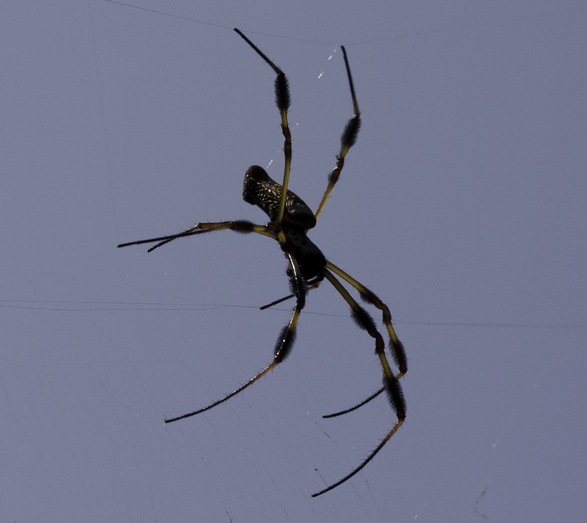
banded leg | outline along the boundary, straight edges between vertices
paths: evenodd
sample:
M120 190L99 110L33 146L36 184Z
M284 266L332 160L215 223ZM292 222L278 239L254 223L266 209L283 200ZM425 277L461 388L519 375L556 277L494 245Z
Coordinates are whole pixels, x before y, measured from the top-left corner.
M407 371L407 360L404 347L400 340L398 339L392 324L391 314L388 308L375 294L345 272L330 262L326 266L358 290L362 299L370 303L382 311L383 317L383 321L387 328L390 338L390 350L394 360L398 366L400 371L396 377L399 380ZM333 418L353 411L368 403L385 391L385 385L361 402L347 409L323 416L325 418Z
M400 373L396 376L399 380L407 371L407 359L403 345L397 336L393 327L391 314L387 305L380 300L373 292L356 280L347 273L330 262L327 262L327 268L331 270L350 284L359 292L362 299L382 311L383 321L388 331L390 339L390 350L394 360L398 366Z
M235 221L215 222L205 222L199 223L183 232L177 234L147 239L123 243L116 246L119 248L136 245L159 242L154 246L147 251L150 252L178 238L222 230L230 229L236 232L245 233L256 233L270 237L277 240L275 233L270 230L266 225L258 225L245 220L233 220Z
M330 262L327 262L327 267L344 279L358 290L362 299L370 303L382 311L384 324L386 325L390 338L390 351L394 360L398 366L400 371L395 377L399 380L407 371L407 360L404 347L400 340L398 339L392 324L391 314L388 307L371 291L342 270ZM361 402L347 409L323 416L323 418L333 418L351 412L368 403L385 391L385 385ZM259 308L263 310L278 304L295 296L291 294ZM308 290L318 287L321 280L314 282L310 280Z
M281 224L285 210L285 204L290 172L292 156L292 150L291 135L288 123L288 111L291 101L288 81L283 71L272 62L256 45L237 28L233 29L241 36L274 71L277 75L274 83L275 91L275 101L281 116L281 126L284 139L284 153L285 157L283 182L277 223Z
M296 293L297 299L290 321L281 331L277 340L275 348L273 361L261 371L243 385L221 399L195 411L179 416L173 418L165 419L165 423L169 423L190 417L203 412L209 410L235 396L254 383L263 376L268 373L288 356L294 344L297 324L301 312L305 305L306 287L296 260L291 255L287 253L288 258L292 267L292 287Z
M406 407L400 383L392 372L385 355L385 345L382 336L377 330L374 322L366 310L362 308L330 271L325 267L324 275L347 302L351 308L351 314L357 325L367 331L375 340L375 349L383 369L383 378L384 388L387 393L389 402L392 408L396 412L397 420L392 429L364 461L356 468L340 480L311 496L315 497L324 494L350 479L365 467L376 455L396 432L403 423L406 416Z
M324 195L315 213L316 220L320 215L333 188L339 178L344 165L345 157L349 149L355 144L361 125L360 113L356 96L351 72L345 47L341 46L345 63L353 105L354 115L346 124L341 137L341 148L337 157L336 166L330 174L328 178L328 184Z

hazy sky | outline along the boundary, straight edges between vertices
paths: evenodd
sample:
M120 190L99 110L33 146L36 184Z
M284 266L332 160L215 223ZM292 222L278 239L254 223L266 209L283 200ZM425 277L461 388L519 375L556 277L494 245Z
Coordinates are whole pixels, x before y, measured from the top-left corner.
M123 522L371 522L580 521L587 489L586 431L587 297L586 287L587 93L587 8L581 1L424 1L172 2L137 0L134 8L103 0L4 1L0 8L2 222L0 388L0 521ZM205 414L167 426L162 421L217 400L270 362L276 337L289 318L292 302L263 312L258 307L288 293L286 261L276 244L263 237L220 233L177 241L148 255L145 247L115 248L118 243L180 231L199 221L247 219L265 223L263 212L241 201L242 179L249 164L261 164L278 180L283 170L282 138L273 97L273 72L231 29L237 25L287 73L291 84L294 158L290 186L314 209L320 200L339 147L340 132L353 112L339 44L346 44L364 124L338 183L311 237L331 260L374 290L389 306L409 359L409 372L402 380L408 408L407 422L375 459L352 480L316 500L310 495L346 474L363 460L396 421L383 396L356 412L328 421L321 416L352 405L379 387L381 373L371 339L353 324L344 301L326 283L309 295L290 359L244 394Z

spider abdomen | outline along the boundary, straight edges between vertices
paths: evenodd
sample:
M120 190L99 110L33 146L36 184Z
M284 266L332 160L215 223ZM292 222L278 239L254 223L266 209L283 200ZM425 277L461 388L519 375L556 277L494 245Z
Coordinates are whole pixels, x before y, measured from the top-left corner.
M245 173L243 188L243 199L247 202L260 208L269 216L270 221L274 222L278 220L280 200L283 189L282 185L270 178L262 167L253 164ZM304 230L313 228L317 223L314 214L304 201L291 191L287 190L286 195L285 208L282 223L283 228L298 228Z

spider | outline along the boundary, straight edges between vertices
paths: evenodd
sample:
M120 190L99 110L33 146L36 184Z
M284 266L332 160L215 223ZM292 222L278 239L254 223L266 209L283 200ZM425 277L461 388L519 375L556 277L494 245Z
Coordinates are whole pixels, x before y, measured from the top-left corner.
M243 391L277 366L290 354L295 340L297 323L305 303L308 290L315 288L326 278L350 307L353 321L374 340L375 350L383 370L383 386L356 406L323 417L328 418L351 412L370 401L385 391L389 402L397 417L397 421L383 439L362 463L341 479L312 495L314 497L324 494L352 478L368 464L398 430L405 420L406 406L399 380L407 371L407 362L404 349L394 330L389 309L372 291L327 259L321 251L307 236L307 232L314 227L332 190L339 178L349 149L355 144L361 124L359 109L346 50L341 46L355 115L348 120L341 136L341 145L335 166L329 176L326 190L316 211L312 212L306 203L288 188L292 151L291 136L288 123L288 109L290 105L290 95L288 81L283 71L278 67L239 29L235 28L236 33L275 71L275 100L281 117L285 162L282 184L271 179L262 167L255 165L248 168L244 177L243 200L257 206L269 216L267 225L258 225L246 220L215 222L201 222L178 234L120 244L118 247L156 242L149 252L178 238L229 229L239 233L257 233L277 241L288 262L287 274L292 294L263 307L267 308L290 298L296 298L290 321L280 331L275 347L273 360L261 371L231 393L202 408L177 417L165 419L166 423L174 422L209 410ZM340 279L357 291L362 300L381 311L383 323L388 331L390 353L399 370L397 375L392 371L385 353L385 343L371 316L352 296Z

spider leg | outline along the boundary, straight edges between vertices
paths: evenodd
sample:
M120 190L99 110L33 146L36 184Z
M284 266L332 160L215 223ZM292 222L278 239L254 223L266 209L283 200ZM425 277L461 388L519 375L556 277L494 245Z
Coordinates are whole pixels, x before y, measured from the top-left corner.
M333 188L339 178L344 165L345 157L349 149L355 144L361 125L360 113L356 96L351 72L345 47L341 46L345 63L353 105L354 115L346 124L341 137L341 148L337 158L336 166L330 174L328 178L328 185L321 201L315 213L316 220L320 215Z
M166 418L164 423L169 423L184 419L198 414L211 409L238 394L274 368L279 363L276 356L272 363L240 387L235 390L221 399L195 411L172 418Z
M289 88L289 83L283 71L272 62L256 45L237 28L233 29L241 36L274 71L277 75L274 83L276 104L281 116L281 126L284 139L284 153L285 157L283 181L277 223L281 224L285 210L286 198L290 172L292 156L292 150L291 135L288 123L288 110L290 106L291 100Z
M116 246L119 248L136 245L159 242L154 246L147 250L148 253L178 238L200 234L222 230L230 229L242 233L257 233L277 239L274 233L266 225L257 225L245 220L234 220L236 221L214 222L205 222L199 223L183 232L177 234L123 243Z
M291 298L295 297L295 294L291 294L281 298L263 306L258 309L265 310L269 308L279 304ZM320 284L323 278L316 278L307 282L308 287L307 288L308 291L317 288Z
M385 385L379 389L379 390L372 394L367 398L354 406L341 411L326 415L321 416L324 418L331 418L339 416L353 411L368 403L375 398L385 391Z
M370 303L378 309L382 311L383 321L388 331L390 339L390 348L394 361L398 365L400 373L395 378L400 379L407 371L407 359L403 345L397 336L393 327L391 314L388 307L371 291L344 271L327 260L327 268L331 270L359 291L361 298L366 302Z
M407 371L407 360L404 347L400 340L398 339L392 324L391 315L388 308L376 295L345 272L328 261L326 266L336 273L359 291L360 295L363 299L382 311L384 323L388 330L390 338L390 350L395 362L398 366L400 371L395 377L399 380ZM330 418L338 416L354 411L377 397L385 390L385 385L364 400L357 404L347 409L323 416L325 418Z
M321 495L332 490L337 487L351 478L363 469L377 454L380 451L399 428L403 422L403 420L399 420L396 424L392 429L386 436L371 453L359 466L346 476L340 480L324 489L311 495L312 497L316 497Z
M383 319L390 337L390 350L395 362L401 371L395 376L399 380L407 371L407 360L404 347L400 340L398 339L392 324L389 308L371 291L357 281L341 269L327 261L327 267L344 279L359 291L360 295L363 299L382 311ZM330 418L339 416L353 411L366 404L380 395L385 389L385 385L359 403L347 409L323 416L323 418ZM260 308L265 309L277 304L293 296L294 295L290 295ZM320 282L310 286L309 289L317 287Z
M165 423L169 423L190 417L205 411L209 410L235 396L254 383L263 376L268 373L288 356L294 343L297 324L300 314L305 305L306 285L301 275L298 263L292 255L286 252L292 268L291 284L297 298L290 321L281 331L277 340L275 348L273 361L261 371L241 386L221 399L195 411L179 416L173 418L165 419Z
M333 489L354 476L368 464L390 439L404 422L406 414L406 408L402 390L399 381L392 372L385 355L385 345L382 336L378 331L373 320L366 310L362 308L330 271L331 265L327 261L327 266L324 270L324 275L347 302L351 308L351 314L357 325L367 331L370 336L375 339L375 349L383 369L383 382L389 401L397 416L397 421L389 433L360 465L340 480L324 489L312 495L314 498Z

